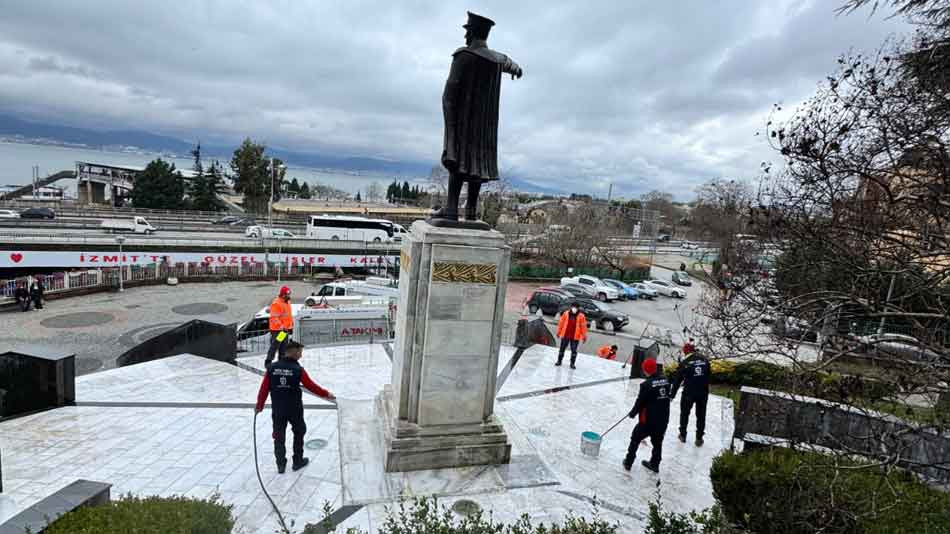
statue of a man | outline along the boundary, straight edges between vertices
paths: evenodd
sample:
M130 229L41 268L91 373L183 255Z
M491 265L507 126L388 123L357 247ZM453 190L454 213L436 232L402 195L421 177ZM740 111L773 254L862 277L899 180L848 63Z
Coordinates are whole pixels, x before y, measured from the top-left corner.
M440 160L450 174L447 205L435 213L431 219L458 221L459 198L463 182L469 182L465 218L469 221L477 221L476 208L482 182L498 180L497 159L497 136L500 92L502 73L509 73L513 79L522 77L522 69L508 57L487 47L486 40L494 21L469 12L465 36L466 46L456 50L443 94L444 134L444 149Z

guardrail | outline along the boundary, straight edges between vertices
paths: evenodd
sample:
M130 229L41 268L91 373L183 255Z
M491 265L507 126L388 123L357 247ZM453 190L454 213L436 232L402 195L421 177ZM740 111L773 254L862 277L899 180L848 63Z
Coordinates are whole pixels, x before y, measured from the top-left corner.
M225 238L179 237L172 238L154 237L142 237L135 234L125 234L124 246L163 245L207 246L244 248L253 247L272 250L283 248L333 249L338 250L369 250L394 254L400 250L400 245L395 243L382 243L370 241L342 240L318 240L302 238L286 239L266 239L241 237ZM91 235L70 233L24 233L0 231L0 242L25 243L86 244L99 244L116 245L115 236L110 234Z

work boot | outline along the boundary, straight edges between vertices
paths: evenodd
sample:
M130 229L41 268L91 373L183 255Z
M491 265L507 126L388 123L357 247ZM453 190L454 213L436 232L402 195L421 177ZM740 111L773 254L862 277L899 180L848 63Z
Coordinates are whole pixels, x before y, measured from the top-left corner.
M299 463L295 462L294 463L292 467L292 471L297 471L303 468L309 464L309 459L305 457L304 456Z
M624 459L622 464L624 469L624 470L629 472L631 470L633 461L631 460Z
M686 441L686 434L684 433L680 433L678 437L679 441L683 443L687 442ZM698 441L700 440L698 437Z
M576 366L573 364L571 364L570 367L572 369L576 369Z
M562 361L560 359L556 361L555 366L560 366L562 365Z
M658 474L658 466L655 466L648 461L644 459L641 463L641 465L642 465L653 472Z
M278 464L277 466L277 470L279 474L285 474L286 464Z
M703 446L704 442L702 437L700 436L698 436L695 441L695 445L698 447L699 447Z

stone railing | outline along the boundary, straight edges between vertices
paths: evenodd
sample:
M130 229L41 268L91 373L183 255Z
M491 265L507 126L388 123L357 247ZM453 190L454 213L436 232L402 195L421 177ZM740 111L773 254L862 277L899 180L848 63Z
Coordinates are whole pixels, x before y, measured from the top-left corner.
M950 484L950 432L942 432L886 414L820 399L749 387L742 387L734 437L751 446L799 446L838 451L870 458L896 460L896 464L939 484Z

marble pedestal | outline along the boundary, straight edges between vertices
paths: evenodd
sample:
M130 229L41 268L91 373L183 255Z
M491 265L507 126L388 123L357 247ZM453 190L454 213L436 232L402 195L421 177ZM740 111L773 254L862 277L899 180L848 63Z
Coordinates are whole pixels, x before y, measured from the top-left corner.
M503 236L499 232L437 227L418 220L412 226L401 252L400 298L397 314L392 383L378 397L377 406L383 417L385 449L385 471L390 472L505 463L510 461L511 447L504 429L494 415L495 385L510 253Z

